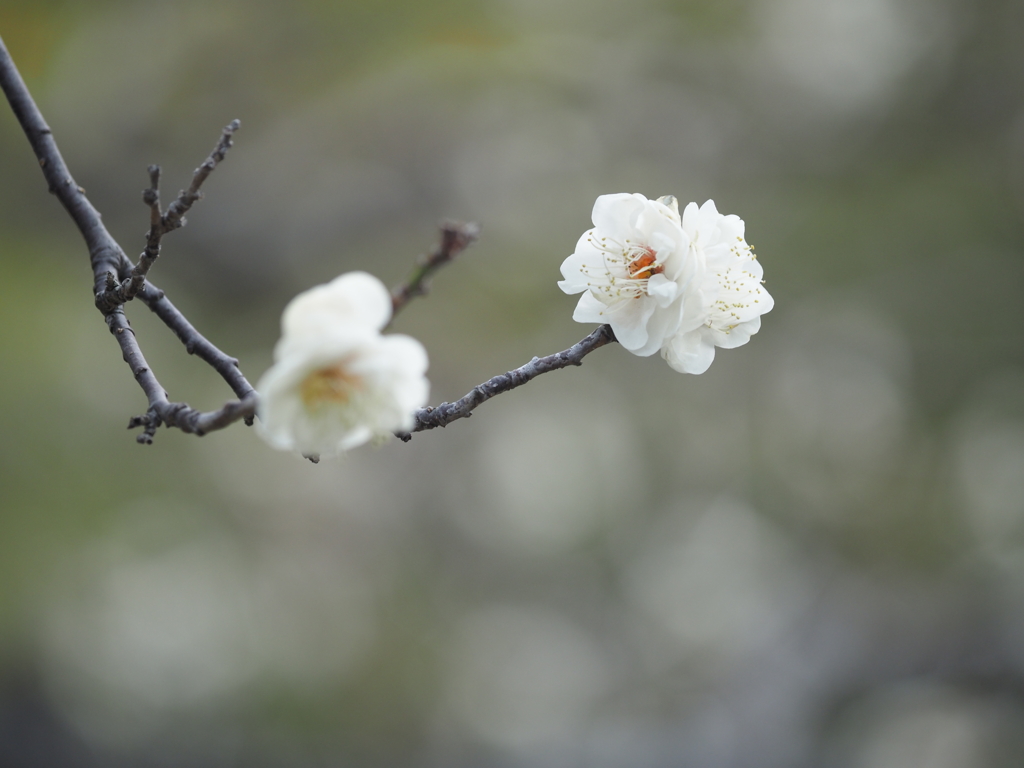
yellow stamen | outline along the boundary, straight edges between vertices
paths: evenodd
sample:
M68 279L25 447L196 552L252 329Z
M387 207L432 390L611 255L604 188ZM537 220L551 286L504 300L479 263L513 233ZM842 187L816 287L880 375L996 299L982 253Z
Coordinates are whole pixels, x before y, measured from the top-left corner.
M345 405L349 402L356 391L362 388L362 379L346 370L343 363L313 371L305 378L300 386L300 396L307 409L312 411L329 404Z

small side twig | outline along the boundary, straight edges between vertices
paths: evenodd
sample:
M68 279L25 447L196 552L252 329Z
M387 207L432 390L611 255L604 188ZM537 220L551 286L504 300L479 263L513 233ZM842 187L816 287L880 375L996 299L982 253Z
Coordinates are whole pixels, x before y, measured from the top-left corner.
M96 297L97 305L102 309L111 310L117 306L131 300L144 289L148 273L160 254L161 239L165 234L186 224L185 214L203 196L200 188L209 175L225 157L227 152L233 145L233 135L240 127L240 121L236 119L224 128L217 144L205 161L195 170L189 188L181 191L165 212L161 212L159 187L162 168L155 164L148 167L151 185L143 193L143 200L150 208L150 228L147 234L147 243L136 266L132 269L129 277Z
M602 325L569 349L541 358L534 357L532 361L511 371L494 377L475 387L461 399L453 403L443 403L436 407L424 407L415 413L415 424L409 432L395 434L404 442L409 442L413 433L446 426L453 421L471 416L474 409L493 397L523 385L541 374L561 369L572 365L579 366L586 355L607 344L617 341L610 325Z
M436 271L453 260L479 237L479 227L472 223L444 222L441 227L441 239L438 245L427 255L420 258L405 283L395 287L392 291L392 319L415 297L425 295L429 289L429 280Z

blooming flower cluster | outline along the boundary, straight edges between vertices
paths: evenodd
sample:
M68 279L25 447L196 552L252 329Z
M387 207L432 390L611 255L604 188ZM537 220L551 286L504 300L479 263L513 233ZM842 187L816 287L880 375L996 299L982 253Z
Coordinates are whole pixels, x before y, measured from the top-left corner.
M706 371L714 359L716 347L731 348L745 344L760 327L760 316L772 308L774 301L762 285L762 268L744 237L744 223L738 216L720 214L710 199L701 206L690 202L680 216L675 198L669 195L652 201L639 194L611 194L598 197L593 210L594 228L582 234L574 253L562 263L559 287L568 294L582 293L572 318L580 323L609 323L621 345L636 355L647 356L658 352L676 371L698 374Z
M276 448L326 456L361 445L369 439L412 428L414 411L426 403L429 387L425 374L428 362L424 347L411 336L380 334L393 314L390 294L378 279L364 272L351 272L296 296L282 315L282 336L274 350L274 363L259 381L261 435Z

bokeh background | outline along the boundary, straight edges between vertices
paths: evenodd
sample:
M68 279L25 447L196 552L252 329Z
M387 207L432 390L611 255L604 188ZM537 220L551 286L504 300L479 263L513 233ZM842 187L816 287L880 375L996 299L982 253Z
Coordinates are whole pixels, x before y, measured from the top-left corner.
M4 104L0 124L0 765L493 766L948 768L1024 766L1024 5L1014 0L266 0L0 0L0 31L48 120L71 169L130 256L141 251L148 213L140 199L149 163L163 164L165 198L184 185L230 119L243 121L235 148L210 180L185 229L168 236L152 278L255 382L268 365L281 309L294 293L355 268L397 283L446 217L480 222L483 238L395 323L429 348L433 403L455 398L489 376L572 344L590 330L571 322L574 301L554 286L599 193L631 191L705 201L744 218L777 304L750 346L722 353L704 376L688 377L614 346L483 406L472 420L314 465L270 449L243 425L199 439L165 430L146 448L124 426L145 404L91 300L88 255ZM128 308L146 354L173 399L218 408L229 392L139 305Z

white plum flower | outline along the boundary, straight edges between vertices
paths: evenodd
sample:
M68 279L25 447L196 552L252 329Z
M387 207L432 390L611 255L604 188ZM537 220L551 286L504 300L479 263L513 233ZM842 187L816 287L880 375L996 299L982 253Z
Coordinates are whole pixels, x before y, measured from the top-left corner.
M763 286L763 269L752 248L744 239L744 221L735 215L723 215L718 212L713 201L709 200L699 207L691 202L684 209L681 226L689 242L690 251L696 261L699 278L691 284L684 318L677 332L666 341L661 350L662 355L672 368L681 372L699 374L707 370L715 357L715 347L734 348L745 344L760 329L761 315L773 309L774 300Z
M598 197L591 216L595 227L582 235L574 252L560 265L563 278L557 285L568 294L583 293L572 317L578 322L609 323L621 345L635 354L645 356L658 352L665 342L679 331L688 303L687 293L692 282L699 277L686 234L682 228L675 199L670 196L651 201L639 194L612 194Z
M377 437L412 428L414 411L427 401L429 385L425 376L428 362L424 347L413 338L399 334L383 336L380 332L391 318L391 296L381 282L367 273L353 272L298 295L286 308L282 317L282 337L275 348L274 363L262 377L257 387L261 394L259 410L261 435L276 448L326 456L355 447Z
M667 196L652 201L639 194L613 194L598 197L592 214L595 227L582 235L573 254L560 265L563 278L557 285L567 293L582 293L572 318L578 322L609 323L621 345L636 355L647 356L659 351L673 369L689 373L704 373L714 359L715 347L730 348L745 344L760 327L760 315L772 309L773 299L762 286L762 268L744 238L744 222L736 215L720 215L711 199L701 206L689 202L680 218L675 197Z

